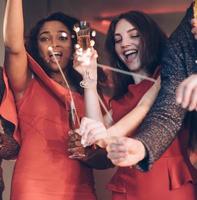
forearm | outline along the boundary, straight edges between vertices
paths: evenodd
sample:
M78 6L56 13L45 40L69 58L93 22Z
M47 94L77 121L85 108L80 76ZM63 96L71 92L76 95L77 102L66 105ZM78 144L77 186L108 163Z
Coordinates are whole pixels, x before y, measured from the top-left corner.
M3 30L4 42L6 50L7 51L8 51L15 54L19 53L20 51L24 49L24 28L23 15L22 4L22 0L7 0L7 2L5 12Z
M102 122L104 121L103 118L103 117L100 106L98 95L97 91L96 86L92 88L85 88L84 91L85 104L86 112L86 117Z
M147 154L143 161L139 163L140 168L143 170L147 170L151 168L153 163L160 158L173 141L177 135L182 123L182 119L178 122L170 123L171 119L169 121L168 117L161 123L159 123L160 119L158 116L154 116L154 117L150 115L151 119L150 122L148 117L146 122L145 121L143 126L140 129L140 134L137 134L134 138L142 142L146 149ZM142 132L147 133L145 134L141 134ZM165 124L169 124L166 127ZM174 127L173 129L169 127ZM184 116L183 113L182 116Z
M155 103L148 114L140 128L137 134L134 138L140 140L145 146L147 150L147 157L145 160L144 165L146 162L146 167L149 169L153 162L155 162L161 156L173 141L182 125L185 114L185 111L181 107L176 104L175 97L175 89L171 87L171 83L168 81L164 84L164 88L162 88ZM175 87L179 83L175 83ZM172 80L175 78L171 76Z
M116 123L108 129L108 132L110 136L132 136L132 135L134 132L139 126L142 122L148 112L150 108L148 105L144 104L139 104L141 105L138 105L130 112L121 119Z

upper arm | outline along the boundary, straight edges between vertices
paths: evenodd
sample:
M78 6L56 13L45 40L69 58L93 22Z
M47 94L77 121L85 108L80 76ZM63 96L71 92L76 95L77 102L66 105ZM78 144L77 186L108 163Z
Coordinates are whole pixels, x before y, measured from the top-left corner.
M27 54L25 48L23 50L18 53L12 53L8 51L5 52L5 64L6 72L8 76L11 87L16 97L17 98L21 96L27 87L28 84L31 78L31 73L28 67Z

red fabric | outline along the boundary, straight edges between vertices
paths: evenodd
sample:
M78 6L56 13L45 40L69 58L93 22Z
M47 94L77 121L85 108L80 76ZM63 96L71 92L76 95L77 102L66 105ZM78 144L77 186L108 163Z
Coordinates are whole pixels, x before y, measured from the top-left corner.
M0 115L5 119L11 122L15 125L16 128L17 126L18 121L17 118L17 114L15 105L14 100L14 99L11 89L10 89L8 84L8 80L6 76L5 72L3 72L3 76L6 88L5 89L4 95L1 103L0 110Z
M95 200L93 176L92 174L92 170L86 167L76 160L72 160L68 158L67 147L68 133L69 129L68 120L68 114L66 104L70 99L68 90L62 87L48 77L33 59L29 56L29 65L36 75L35 76L30 83L22 98L17 103L17 108L19 124L19 131L14 134L14 137L18 140L21 145L20 153L16 162L12 183L11 196L11 200L77 200L82 199L91 200ZM78 93L74 93L74 98L79 116L84 116L83 99Z
M186 130L182 130L179 135L159 160L155 162L152 168L147 172L142 172L135 168L119 168L108 185L108 189L112 191L113 200L172 200L197 200L197 189L196 185L197 179L197 173L196 169L192 166L189 160L187 152L187 147L188 133ZM116 122L123 116L135 107L145 92L149 89L152 84L148 81L143 81L136 85L129 85L129 91L121 100L112 102L113 116Z

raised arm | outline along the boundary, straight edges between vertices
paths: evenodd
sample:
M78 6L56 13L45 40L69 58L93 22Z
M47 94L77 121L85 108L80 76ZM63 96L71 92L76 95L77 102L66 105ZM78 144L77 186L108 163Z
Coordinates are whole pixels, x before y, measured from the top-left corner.
M82 76L83 78L82 85L84 88L84 97L85 105L86 117L103 122L103 117L100 106L99 101L97 89L97 53L93 48L92 50L91 48L89 56L84 53L82 56L77 49L74 58L74 66L75 70L79 72ZM89 60L89 62L86 61Z
M24 26L23 15L22 0L7 0L6 8L5 12L4 21L3 31L5 50L5 65L8 77L12 88L14 92L17 99L20 98L26 88L31 76L29 70L27 66L27 57L25 48L24 43Z

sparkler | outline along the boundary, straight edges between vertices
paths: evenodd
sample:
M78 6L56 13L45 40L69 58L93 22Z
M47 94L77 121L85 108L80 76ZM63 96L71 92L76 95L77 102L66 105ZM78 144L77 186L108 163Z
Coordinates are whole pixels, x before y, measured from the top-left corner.
M63 79L68 89L71 100L70 106L71 110L72 119L74 119L74 115L76 115L77 121L79 125L80 123L79 117L77 113L75 104L71 90L67 80L58 61L56 57L52 47L50 45L48 48L49 53L50 51L52 55L54 59L54 60L57 65Z

